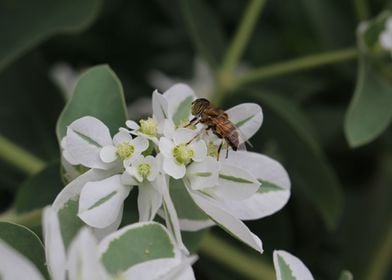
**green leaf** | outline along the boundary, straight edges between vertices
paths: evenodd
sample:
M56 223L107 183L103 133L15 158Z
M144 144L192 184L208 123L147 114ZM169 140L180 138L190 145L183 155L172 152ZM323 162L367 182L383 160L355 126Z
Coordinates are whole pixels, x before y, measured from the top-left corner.
M344 129L346 137L351 147L358 147L366 144L374 140L384 132L391 122L392 118L392 83L383 79L380 74L379 76L370 63L365 57L360 57L359 64L358 75L356 89L345 118Z
M278 267L281 273L281 279L284 280L296 280L290 267L289 266L285 261L282 256L279 255L277 256L278 260Z
M80 31L89 26L97 16L99 12L101 4L101 0L88 0L78 3L71 1L64 0L58 1L45 0L31 1L15 0L13 1L2 1L0 4L0 32L1 36L0 55L0 70L7 66L11 62L52 35L63 33L68 33Z
M175 256L175 247L166 229L158 223L151 222L149 223L144 223L131 225L124 228L110 236L101 242L105 244L105 249L102 255L101 259L108 272L113 275L123 272L132 266L146 261L164 258L171 258Z
M45 264L45 254L43 245L37 235L27 228L23 226L5 222L0 222L0 239L1 239L32 262L39 269L43 275L48 275Z
M252 95L261 101L261 105L265 111L265 115L269 115L269 120L263 127L265 135L271 135L278 144L283 156L287 162L288 171L293 182L293 191L300 189L307 197L323 218L325 223L329 229L334 229L341 215L342 207L342 194L341 187L333 170L325 156L319 144L313 135L309 121L300 109L293 103L281 97L275 93L271 93L263 92L262 94L258 93Z
M182 12L188 31L195 46L198 51L210 65L211 67L215 68L219 67L221 61L224 54L226 42L220 26L218 17L213 13L205 2L201 0L181 0L180 3Z
M346 270L343 270L340 275L338 280L353 280L353 276L351 272Z
M113 71L106 65L101 65L92 68L82 74L77 84L71 99L64 109L58 120L56 130L59 143L66 132L67 126L75 120L86 115L96 117L108 126L112 134L116 133L119 127L123 126L127 118L127 114L126 109L122 86L119 80Z
M29 178L21 185L17 192L15 200L15 207L17 213L24 213L38 209L42 208L52 203L57 195L61 190L63 186L60 175L60 167L58 161L47 166L45 169Z

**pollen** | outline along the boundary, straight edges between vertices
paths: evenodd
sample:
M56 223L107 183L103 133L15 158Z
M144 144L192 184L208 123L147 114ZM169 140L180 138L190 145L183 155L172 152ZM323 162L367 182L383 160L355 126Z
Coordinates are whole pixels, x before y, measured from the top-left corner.
M215 143L209 142L207 146L207 154L208 156L216 158L218 154L218 149L216 145L213 144Z
M179 144L181 145L178 145L173 148L173 156L178 164L187 164L192 160L190 159L194 156L194 152L192 148L188 145L184 144Z
M157 122L155 119L149 117L145 120L140 120L140 132L150 136L156 136L157 132L158 123Z
M119 158L124 159L122 160L130 158L133 154L135 150L135 146L131 144L127 143L121 143L117 145L117 149L116 154Z
M137 170L138 174L142 177L145 178L149 176L151 172L151 166L149 164L145 163L142 163L138 165Z

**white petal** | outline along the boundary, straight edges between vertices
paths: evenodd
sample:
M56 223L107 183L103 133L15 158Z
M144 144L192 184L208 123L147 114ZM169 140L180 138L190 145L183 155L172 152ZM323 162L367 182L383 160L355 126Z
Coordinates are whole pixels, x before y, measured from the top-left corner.
M181 230L195 232L204 229L208 228L215 225L215 223L211 220L210 219L206 220L199 220L181 219L180 217L179 222Z
M263 115L261 107L257 104L253 103L244 103L236 106L226 111L229 116L229 120L239 129L240 137L240 142L246 141L252 137L259 129L263 121Z
M172 139L175 132L176 131L174 123L170 120L169 119L165 119L164 121L160 123L158 127L158 131L162 131L160 132L166 137L170 139Z
M149 145L149 140L142 136L137 136L133 141L134 146L135 144L136 151L137 149L140 153L141 152L145 151L148 147Z
M392 31L392 17L390 16L386 21L385 26L388 31Z
M64 158L68 163L72 165L76 165L80 164L77 160L73 158L71 154L66 150L63 149L67 149L66 148L66 135L61 141L60 145L63 150L62 154Z
M145 158L145 162L149 164L151 169L150 172L149 176L147 178L150 182L154 181L156 178L161 168L162 162L162 158L161 154L158 154L156 158L152 157L153 156L148 156Z
M149 183L146 182L140 185L138 189L139 190L138 199L139 221L152 221L154 218L158 210L162 204L162 196L160 192Z
M162 154L167 158L172 158L173 156L173 149L175 145L174 144L171 140L165 137L161 137L160 140L159 145L159 149Z
M31 280L43 280L44 278L32 262L10 246L6 243L0 240L0 276L2 280L28 279Z
M250 197L257 192L261 184L253 175L246 170L237 166L233 166L225 164L222 164L222 168L219 172L219 176L218 185L205 191L207 192L215 197L226 200L243 200Z
M67 134L67 138L65 151L69 154L67 157L73 158L74 162L77 162L87 167L91 168L106 169L110 169L110 164L105 163L101 160L100 155L100 151L103 146L98 146L86 140L86 138L82 137L71 129L68 127ZM111 143L107 144L111 146Z
M175 269L181 263L180 259L172 258L162 258L164 259L159 259L148 261L141 263L137 264L133 266L123 273L121 275L122 279L132 280L136 279L141 280L156 280L161 279L166 274L170 272L170 270Z
M154 117L158 122L159 123L168 118L168 103L164 96L161 94L156 90L153 92L152 99L153 115Z
M126 126L131 129L134 130L136 130L140 128L140 127L136 122L131 120L127 120L126 122Z
M248 220L259 219L270 215L280 210L287 202L290 196L290 181L287 173L280 163L264 155L250 152L237 151L237 152L231 154L227 160L223 160L222 163L227 162L233 164L235 163L252 173L259 181L271 183L279 188L271 191L264 191L264 189L267 185L267 183L261 185L260 189L250 198L240 201L223 201L224 208L236 217L242 220Z
M123 185L120 180L121 175L115 175L113 176L98 182L88 182L83 188L80 194L78 216L87 224L93 227L99 228L103 228L113 223L118 216L119 211L122 210L123 201L128 195L131 189L131 187Z
M190 188L194 190L198 190L215 186L218 182L219 170L219 164L214 158L208 157L202 162L194 162L190 164L187 168L186 175L188 180L190 184Z
M165 172L167 174L171 176L176 179L179 179L184 177L186 172L186 168L185 165L181 164L179 164L172 158L164 158L163 161L163 169Z
M113 141L114 145L117 145L123 143L127 143L131 141L132 141L132 136L128 133L122 130L121 130L113 137Z
M133 166L131 167L127 167L123 174L121 176L121 180L122 184L132 186L138 185L140 182L141 181L137 181L134 176L136 174L135 167Z
M170 270L167 274L162 277L160 277L160 280L194 280L195 276L192 268L192 264L197 261L197 256L191 256L187 258L183 258L180 264Z
M48 268L49 273L53 279L60 280L65 279L66 259L66 255L61 233L60 228L57 212L51 207L46 207L43 212L43 233L44 237L45 249L46 260Z
M68 264L69 278L70 280L83 279L96 279L98 280L109 279L107 273L101 263L99 257L97 242L95 238L91 232L87 228L83 228L73 240L69 247L68 258Z
M94 141L101 146L112 145L112 139L109 130L105 124L96 118L90 116L86 116L76 120L70 124L68 128L69 128L76 132L86 136Z
M196 141L195 143L191 144L194 151L194 155L192 158L194 161L199 162L203 161L206 159L207 155L207 147L204 141Z
M196 131L186 128L179 128L174 132L173 137L174 142L176 145L181 144L188 143L197 133Z
M197 192L189 192L193 199L196 204L213 220L221 227L230 234L261 253L263 252L261 240L247 228L245 224L238 219L228 213L221 208L217 201L215 201Z
M113 162L117 160L117 158L116 151L117 153L117 148L111 145L110 146L106 146L101 149L100 152L100 158L103 162L108 163L109 163Z
M275 250L273 253L273 260L276 273L277 277L277 280L283 280L287 278L282 277L282 270L288 267L291 271L291 275L296 279L307 280L312 280L314 279L311 273L301 260L289 253L285 251L281 250Z

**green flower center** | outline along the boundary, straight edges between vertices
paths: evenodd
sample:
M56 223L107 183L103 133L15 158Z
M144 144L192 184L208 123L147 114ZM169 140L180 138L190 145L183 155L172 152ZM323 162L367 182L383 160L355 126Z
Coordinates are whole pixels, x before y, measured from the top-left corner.
M142 177L145 178L149 176L151 172L151 166L149 164L145 163L142 163L138 165L137 170L138 174Z
M148 120L140 120L140 132L150 136L156 136L157 132L157 128L158 124L156 120L150 117L146 119Z
M117 149L116 154L119 158L123 159L123 160L131 157L133 154L135 150L135 146L128 143L121 143L117 145Z
M173 155L175 159L178 164L188 164L193 156L194 156L194 152L192 148L185 144L181 144L176 146L173 148Z
M211 142L209 142L207 146L207 155L212 157L216 158L218 154L218 150L216 146L217 145L215 145Z

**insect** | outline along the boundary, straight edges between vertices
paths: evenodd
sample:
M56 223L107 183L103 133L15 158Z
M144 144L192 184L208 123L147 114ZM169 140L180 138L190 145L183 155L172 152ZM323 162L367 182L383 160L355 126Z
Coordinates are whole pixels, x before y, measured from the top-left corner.
M226 152L226 158L228 157L228 153L229 145L235 152L239 148L240 144L239 134L237 129L233 123L229 120L229 116L223 109L213 106L207 99L203 98L199 98L192 102L191 112L194 117L185 127L196 124L201 123L206 125L205 131L212 130L213 133L222 140L222 141L218 148L217 160L219 160L220 152L224 143L226 143L227 147ZM200 133L191 139L188 143L192 142L196 138L200 135Z

